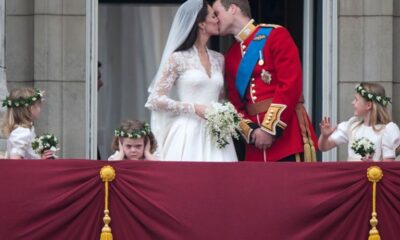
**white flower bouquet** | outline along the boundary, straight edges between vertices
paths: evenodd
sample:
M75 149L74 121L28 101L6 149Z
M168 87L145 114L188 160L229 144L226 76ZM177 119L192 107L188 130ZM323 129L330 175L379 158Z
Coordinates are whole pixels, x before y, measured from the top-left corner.
M45 134L43 135L35 138L32 142L32 147L35 152L40 155L46 150L57 151L58 139L52 134Z
M237 139L240 137L236 130L238 127L241 120L240 116L233 105L229 102L220 103L216 102L213 102L210 107L206 109L205 116L207 120L206 124L206 128L210 135L212 140L216 145L220 149L224 148L228 143L229 145L229 140L233 137Z
M372 157L375 152L374 147L374 143L372 142L368 139L364 137L362 137L355 140L354 141L351 146L351 149L357 154L358 154L362 156L362 159L368 159L372 158Z

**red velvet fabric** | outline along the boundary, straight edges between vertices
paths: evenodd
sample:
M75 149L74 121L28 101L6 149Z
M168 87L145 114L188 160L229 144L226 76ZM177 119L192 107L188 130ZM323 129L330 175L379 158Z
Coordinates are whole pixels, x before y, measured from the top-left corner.
M367 168L372 165L378 165L383 169L384 176L377 188L378 229L383 240L399 239L400 233L400 163L259 163L251 162L229 163L187 163L136 161L111 162L80 160L1 160L0 165L0 239L98 239L103 225L102 221L104 206L104 185L98 175L102 165L111 164L116 169L116 178L110 185L110 211L112 232L115 240L146 239L329 239L367 239L370 227L372 187L366 176Z

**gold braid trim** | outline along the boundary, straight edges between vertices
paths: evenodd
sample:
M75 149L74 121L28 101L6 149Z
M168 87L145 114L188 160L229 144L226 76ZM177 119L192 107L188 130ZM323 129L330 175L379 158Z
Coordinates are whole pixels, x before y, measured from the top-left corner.
M239 126L240 132L243 137L247 143L250 143L250 137L253 130L249 125L249 123L253 123L250 120L244 119L241 122L240 120Z
M109 165L102 167L100 171L100 176L105 186L105 208L104 213L105 215L103 219L104 223L104 225L101 232L100 239L101 240L113 240L113 238L110 226L109 226L111 219L109 215L108 201L109 191L109 185L108 183L114 180L116 175L115 171L113 167Z
M368 240L381 240L378 229L376 227L378 223L377 217L376 206L376 188L377 182L378 182L382 179L383 175L382 169L377 166L372 166L367 169L367 176L369 181L372 182L372 218L370 219L370 223L372 227L369 232L369 235Z
M287 106L283 104L280 104L272 103L268 109L264 117L264 119L261 125L262 129L270 134L275 136L277 132L276 128L278 126L277 125L283 129L283 131L286 127L286 123L280 120L281 115L284 110L285 110Z

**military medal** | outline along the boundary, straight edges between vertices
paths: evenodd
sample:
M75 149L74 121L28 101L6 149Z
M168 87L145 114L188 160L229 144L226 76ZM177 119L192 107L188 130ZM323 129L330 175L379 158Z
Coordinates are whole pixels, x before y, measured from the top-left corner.
M262 68L261 77L262 81L268 84L270 84L272 80L272 78L271 74L267 71L263 69Z
M262 52L260 49L259 54L259 61L258 62L259 66L260 66L264 65L263 54L262 56Z

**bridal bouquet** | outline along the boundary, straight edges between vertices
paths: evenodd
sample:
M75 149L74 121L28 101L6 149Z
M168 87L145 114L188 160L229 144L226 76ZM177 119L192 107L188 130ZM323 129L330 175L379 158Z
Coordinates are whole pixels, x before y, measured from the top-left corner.
M45 134L43 135L35 138L32 142L32 147L35 152L40 155L43 154L44 151L47 150L57 151L58 139L52 134Z
M240 122L241 118L233 105L229 102L219 103L214 101L206 111L205 116L207 120L206 124L206 128L211 136L212 141L216 144L217 147L221 149L225 147L229 143L229 139L233 137L237 139L240 137L236 131Z
M368 139L364 137L362 137L357 139L352 143L351 148L355 153L361 155L362 157L362 159L368 159L372 157L375 151L374 148L374 143L372 142Z

